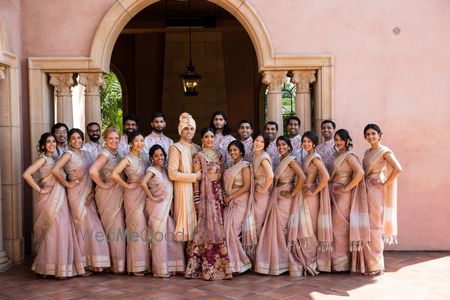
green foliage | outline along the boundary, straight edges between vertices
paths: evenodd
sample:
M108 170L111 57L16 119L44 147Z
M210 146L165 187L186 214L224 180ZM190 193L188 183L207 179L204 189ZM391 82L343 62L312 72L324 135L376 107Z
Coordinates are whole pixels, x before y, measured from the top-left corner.
M101 94L101 104L102 126L102 131L109 127L113 127L117 129L122 133L122 92L120 84L117 78L113 72L111 72L104 77L104 83L102 87Z

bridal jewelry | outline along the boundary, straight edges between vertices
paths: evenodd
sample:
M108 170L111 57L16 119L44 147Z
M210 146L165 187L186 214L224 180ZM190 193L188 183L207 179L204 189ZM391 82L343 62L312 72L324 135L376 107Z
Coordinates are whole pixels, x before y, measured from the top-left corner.
M212 160L216 158L216 152L214 150L210 149L203 148L203 151L206 157Z

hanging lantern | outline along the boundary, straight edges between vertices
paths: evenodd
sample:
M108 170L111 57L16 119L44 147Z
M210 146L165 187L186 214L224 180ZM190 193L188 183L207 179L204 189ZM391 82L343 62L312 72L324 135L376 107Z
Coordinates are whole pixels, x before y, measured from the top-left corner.
M191 25L189 22L189 64L186 68L186 72L178 77L183 80L182 81L185 96L197 96L198 94L197 87L202 77L200 74L196 73L195 68L192 64L191 47ZM190 0L189 1L188 3L189 7L189 18L191 17L191 13Z
M196 73L195 68L192 64L191 61L188 66L186 68L186 72L178 77L183 80L182 81L185 96L197 96L198 94L197 87L202 77L200 74Z

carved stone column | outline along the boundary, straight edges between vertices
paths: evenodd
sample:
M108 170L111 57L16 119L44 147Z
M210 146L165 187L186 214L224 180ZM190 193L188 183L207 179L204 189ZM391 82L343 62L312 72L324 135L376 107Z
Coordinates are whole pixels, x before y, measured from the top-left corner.
M280 133L283 133L283 126L282 103L281 84L285 82L287 78L287 71L263 71L263 77L262 82L268 86L267 105L267 113L268 121L274 121L278 124Z
M100 94L100 87L104 84L103 73L79 73L79 83L85 86L85 121L87 125L90 122L95 122L99 123L101 128L101 117Z
M57 117L56 122L61 122L66 124L70 130L73 126L73 120L72 97L71 88L74 84L73 73L51 73L49 83L55 87L57 102Z
M7 254L4 249L3 232L3 221L2 217L3 213L3 199L1 186L1 177L0 179L0 272L5 271L9 268L12 264L11 260L8 258ZM6 83L4 82L6 77L5 68L6 67L0 66L0 89L4 89L3 88ZM4 97L5 96L0 94L0 100L1 102L5 101ZM1 163L0 165L0 170L1 168Z
M298 70L292 72L293 74L291 81L297 85L296 91L295 110L296 115L301 119L301 132L311 130L311 105L310 84L316 80L315 74L315 70Z

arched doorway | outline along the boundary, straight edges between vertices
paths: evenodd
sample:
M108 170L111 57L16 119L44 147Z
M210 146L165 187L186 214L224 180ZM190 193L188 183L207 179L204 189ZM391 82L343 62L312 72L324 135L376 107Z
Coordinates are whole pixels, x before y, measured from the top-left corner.
M177 138L178 116L184 111L189 111L195 118L199 128L208 125L211 113L217 110L228 112L230 125L235 128L241 119L248 119L258 124L263 112L259 112L258 93L261 83L255 49L252 42L246 31L236 18L222 8L211 2L203 0L191 0L190 11L188 2L182 2L174 0L167 0L154 3L140 11L128 22L117 39L111 57L111 64L120 71L126 81L125 85L129 87L128 100L125 104L125 112L137 114L141 121L140 128L144 133L149 133L150 129L149 119L152 112L163 111L166 115L168 125L166 133L173 138ZM189 26L192 26L192 61L198 71L203 77L200 83L199 95L194 97L184 96L179 74L184 73L189 60Z

